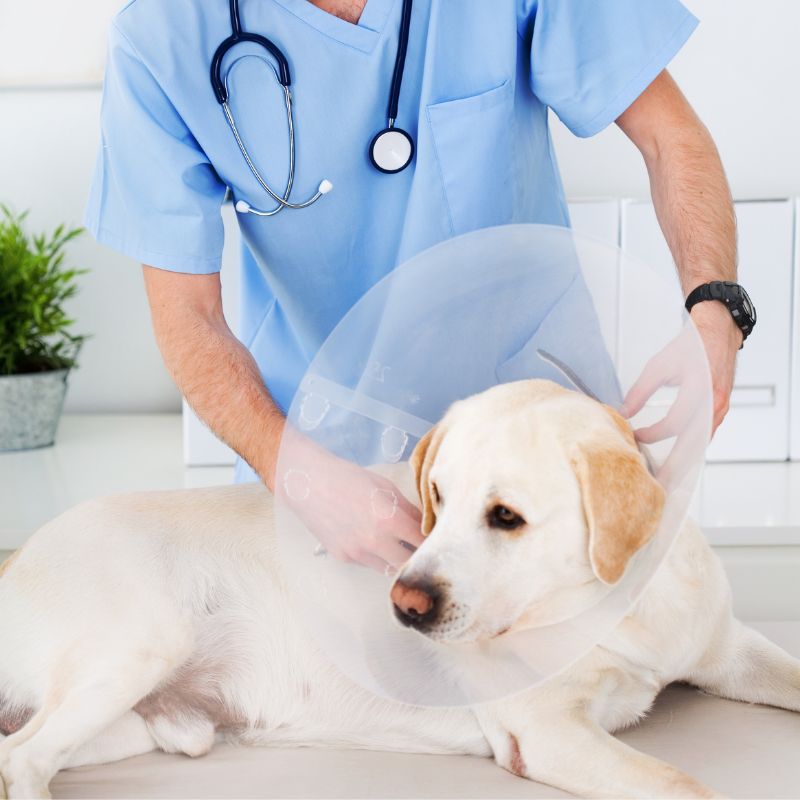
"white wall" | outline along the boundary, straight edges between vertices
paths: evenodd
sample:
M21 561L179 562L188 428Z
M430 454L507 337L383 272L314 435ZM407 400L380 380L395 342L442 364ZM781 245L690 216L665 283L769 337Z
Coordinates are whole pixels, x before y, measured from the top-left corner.
M70 307L78 331L92 336L81 353L80 368L71 375L67 411L178 411L181 400L162 363L153 338L139 264L96 244L87 233L69 249L70 263L91 268L91 273L81 279L81 291ZM30 225L33 230L51 229L63 221L71 225L81 225L97 147L100 90L68 90L0 91L0 200L19 210L31 209Z
M18 210L31 209L30 222L32 230L51 229L61 223L81 225L99 138L99 113L106 30L110 18L123 4L123 0L81 0L71 4L61 0L0 0L0 200ZM87 234L70 248L69 256L74 265L90 267L90 274L82 278L81 291L69 309L78 322L75 330L91 335L80 357L80 368L73 373L67 398L67 411L178 411L181 400L161 361L152 333L139 265L95 243ZM20 30L35 23L36 37L18 35Z
M0 200L20 209L32 208L32 226L50 228L61 221L79 224L86 198L97 140L99 89L84 86L96 71L97 29L120 0L80 0L66 5L62 0L0 0L0 73ZM800 160L795 143L800 125L800 97L797 90L800 62L795 33L800 29L799 0L686 0L686 4L701 18L702 24L674 63L673 72L716 138L736 196L743 199L800 195ZM177 411L179 398L161 362L152 337L138 265L90 242L88 236L71 250L74 261L92 269L73 308L81 329L95 335L83 352L81 369L74 374L68 401L69 411ZM569 197L605 195L647 197L646 175L639 156L615 127L591 140L576 140L555 120L554 136ZM8 36L16 9L25 9L26 18L49 24L48 45L20 66L14 66L20 50ZM20 88L20 84L66 84L74 86L60 89ZM48 4L69 7L70 14L47 15ZM85 52L79 59L69 56L72 51ZM85 29L88 43L79 38Z
M700 25L669 68L717 142L736 199L780 198L800 194L800 151L797 144L800 127L800 48L797 41L800 28L800 2L793 0L684 0L684 4L700 19ZM639 154L615 125L590 140L575 139L555 118L553 126L554 138L567 193L570 197L607 195L641 198L648 197L647 176Z
M80 0L76 3L58 0L0 0L0 86L83 85L97 82L102 79L105 51L104 34L110 18L121 6L121 0Z

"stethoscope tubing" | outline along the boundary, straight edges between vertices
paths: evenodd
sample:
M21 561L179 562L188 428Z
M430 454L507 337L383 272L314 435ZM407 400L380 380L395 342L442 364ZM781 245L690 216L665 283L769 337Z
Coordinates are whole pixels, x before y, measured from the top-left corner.
M404 72L406 56L408 47L412 6L413 0L403 0L403 4L397 54L394 67L387 114L388 127L393 127L398 113L399 100Z
M294 203L289 200L293 187L295 174L295 138L291 89L291 74L288 61L280 48L264 36L247 32L243 29L238 0L229 0L231 35L220 44L214 54L211 65L211 82L214 93L246 164L259 185L277 205L268 211L257 210L244 201L237 202L237 210L243 213L251 213L261 217L271 217L286 208L301 209L309 207L331 190L332 184L326 180L322 181L313 196L301 203ZM289 137L289 172L285 189L282 197L271 188L256 166L240 133L230 106L229 76L238 62L249 57L261 58L272 70L278 82L283 87ZM392 173L402 171L414 157L414 142L409 134L395 127L409 38L412 4L412 0L403 0L398 47L392 78L387 115L388 127L374 137L370 146L370 157L375 167L383 173ZM381 135L394 129L410 142L408 160L397 168L386 168L376 159L375 144ZM229 67L223 80L222 66L225 55L234 47L243 42L252 42L262 47L276 60L277 68L264 57L249 54L236 59Z
M309 206L321 197L323 193L318 191L308 200L301 203L293 203L288 200L292 190L295 173L295 140L293 118L291 89L287 86L282 86L285 100L287 124L289 133L289 174L286 187L282 197L278 196L268 184L253 161L238 129L228 101L222 104L223 111L237 143L238 147L250 170L260 185L279 206L269 211L260 211L251 208L250 211L258 216L273 216L285 208L301 209ZM240 57L230 65L224 84L228 90L228 77L236 64L247 58L257 58L264 61L275 72L274 68L264 57L250 54Z

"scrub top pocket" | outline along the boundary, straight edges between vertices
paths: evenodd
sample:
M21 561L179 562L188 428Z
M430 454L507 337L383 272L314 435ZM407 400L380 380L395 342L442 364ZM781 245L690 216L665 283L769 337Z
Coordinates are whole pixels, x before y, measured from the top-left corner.
M512 80L506 80L502 84L476 95L428 105L426 110L448 210L453 236L480 228L512 222L514 218L514 183L512 176L515 116L514 109L514 86Z

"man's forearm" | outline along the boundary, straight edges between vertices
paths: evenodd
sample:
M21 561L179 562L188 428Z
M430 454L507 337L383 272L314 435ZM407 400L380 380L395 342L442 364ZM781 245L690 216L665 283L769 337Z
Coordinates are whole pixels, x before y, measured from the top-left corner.
M640 149L647 167L656 215L677 266L684 296L699 284L714 280L736 280L736 223L729 187L717 149L709 133L668 73L663 72L617 123Z
M245 459L272 490L278 449L285 419L268 393L253 357L231 333L205 321L200 321L194 334L174 343L172 357L165 357L182 392L199 417L224 441Z
M257 365L250 353L231 333L217 304L207 310L157 290L148 281L148 290L156 335L163 358L180 390L201 419L224 441L243 457L272 490L277 456L285 420L265 387Z
M737 269L735 216L729 188L717 150L705 127L698 119L695 127L675 134L677 141L665 152L661 152L647 163L656 214L677 266L685 297L698 285L714 280L735 280Z
M685 297L697 286L715 280L735 280L737 271L736 234L735 216L729 188L716 147L708 132L668 73L664 70L616 122L643 154L650 179L651 191L658 219L676 264ZM742 342L742 334L725 305L717 302L705 302L694 305L691 314L704 344L710 367L713 390L713 430L717 428L727 412L734 379L737 352Z

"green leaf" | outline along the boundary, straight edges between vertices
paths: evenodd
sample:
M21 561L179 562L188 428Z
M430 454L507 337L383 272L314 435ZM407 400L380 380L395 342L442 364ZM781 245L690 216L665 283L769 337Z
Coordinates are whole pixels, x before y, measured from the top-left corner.
M0 204L0 375L16 374L74 367L80 345L86 337L73 333L74 320L67 314L64 304L79 290L78 280L87 270L64 266L68 255L67 245L83 233L81 228L67 229L67 225L60 225L50 234L29 234L24 226L29 212L15 214L8 205Z

